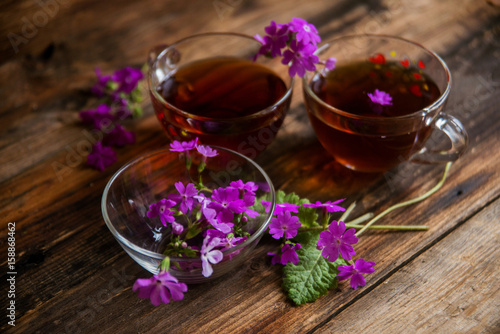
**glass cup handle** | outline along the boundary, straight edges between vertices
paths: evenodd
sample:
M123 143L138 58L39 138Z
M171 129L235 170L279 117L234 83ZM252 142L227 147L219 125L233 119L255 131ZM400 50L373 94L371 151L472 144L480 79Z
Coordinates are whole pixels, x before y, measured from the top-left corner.
M147 61L148 66L150 69L158 56L164 49L168 47L168 45L166 44L162 44L155 46L149 50Z
M430 164L456 161L466 150L468 143L468 134L460 121L456 118L445 113L441 112L438 116L434 127L443 132L450 139L452 146L449 150L435 150L425 147L413 156L411 157L410 161L414 162Z

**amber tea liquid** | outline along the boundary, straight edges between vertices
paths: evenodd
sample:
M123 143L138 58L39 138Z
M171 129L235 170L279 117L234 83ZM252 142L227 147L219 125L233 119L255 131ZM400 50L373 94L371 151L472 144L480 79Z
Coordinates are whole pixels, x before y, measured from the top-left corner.
M217 57L198 61L182 66L170 75L157 87L157 91L168 103L162 103L153 97L155 110L169 136L174 139L199 137L202 143L224 146L240 152L252 158L265 148L273 139L282 122L290 101L280 104L272 112L260 113L281 100L287 91L287 86L281 78L269 68L248 60L230 57ZM178 110L194 115L190 117L178 112Z
M398 62L388 62L384 64L378 64L367 61L359 61L335 68L324 77L318 74L310 81L310 88L318 97L329 105L350 114L371 118L389 118L407 115L419 111L435 102L441 94L436 84L416 67L405 67ZM413 131L399 132L397 128L391 129L392 135L373 135L378 129L364 125L362 120L350 121L349 125L334 113L323 106L306 93L305 97L309 117L318 138L327 151L333 155L338 162L352 169L367 172L381 172L390 169L408 158L423 147L432 130L429 124ZM376 89L389 93L392 98L392 106L382 106L371 101L366 93L373 93Z

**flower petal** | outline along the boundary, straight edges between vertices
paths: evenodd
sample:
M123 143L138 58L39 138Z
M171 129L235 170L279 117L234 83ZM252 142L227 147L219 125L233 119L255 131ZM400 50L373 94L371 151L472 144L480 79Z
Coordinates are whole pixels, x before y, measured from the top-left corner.
M364 286L366 285L366 281L362 274L356 273L351 277L351 281L350 284L353 289L355 289L359 286Z

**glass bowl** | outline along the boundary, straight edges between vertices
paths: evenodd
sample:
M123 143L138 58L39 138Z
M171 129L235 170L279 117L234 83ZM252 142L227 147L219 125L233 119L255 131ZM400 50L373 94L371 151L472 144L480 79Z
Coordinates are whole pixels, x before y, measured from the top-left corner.
M200 257L170 257L170 273L184 283L202 283L221 276L238 267L252 252L266 230L274 211L275 203L275 191L270 179L260 166L245 156L228 149L212 146L218 151L219 155L207 159L203 172L198 175L198 168L206 160L197 150L179 153L171 151L167 148L154 151L145 154L130 162L117 171L109 181L103 193L101 205L104 220L113 235L125 251L140 265L153 274L159 273L159 264L165 257L162 253L165 246L165 240L172 231L161 223L159 218L147 218L149 206L177 191L174 184L180 181L186 184L199 176L207 188L212 189L229 186L232 181L254 182L259 187L255 194L257 198L266 195L271 203L271 209L268 213L263 212L255 218L249 218L243 229L250 234L245 241L223 252L223 260L213 266L213 274L208 277L202 276L202 262ZM190 167L186 166L187 156L192 161Z

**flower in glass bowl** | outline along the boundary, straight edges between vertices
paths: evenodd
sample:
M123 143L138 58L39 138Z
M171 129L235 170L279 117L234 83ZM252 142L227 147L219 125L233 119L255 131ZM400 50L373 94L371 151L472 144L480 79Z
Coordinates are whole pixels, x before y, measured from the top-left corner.
M147 153L124 166L112 177L105 189L102 200L102 209L104 220L112 233L123 248L136 262L153 274L163 277L167 271L169 278L165 284L190 283L201 283L221 276L237 267L247 258L266 230L273 214L275 202L274 188L268 176L255 162L240 154L225 148L199 145L196 140L189 142L173 142L170 148ZM140 298L151 298L152 302L176 300L160 294L169 291L160 280L142 279L136 285ZM257 198L264 197L271 202L271 210L258 212L255 207Z

